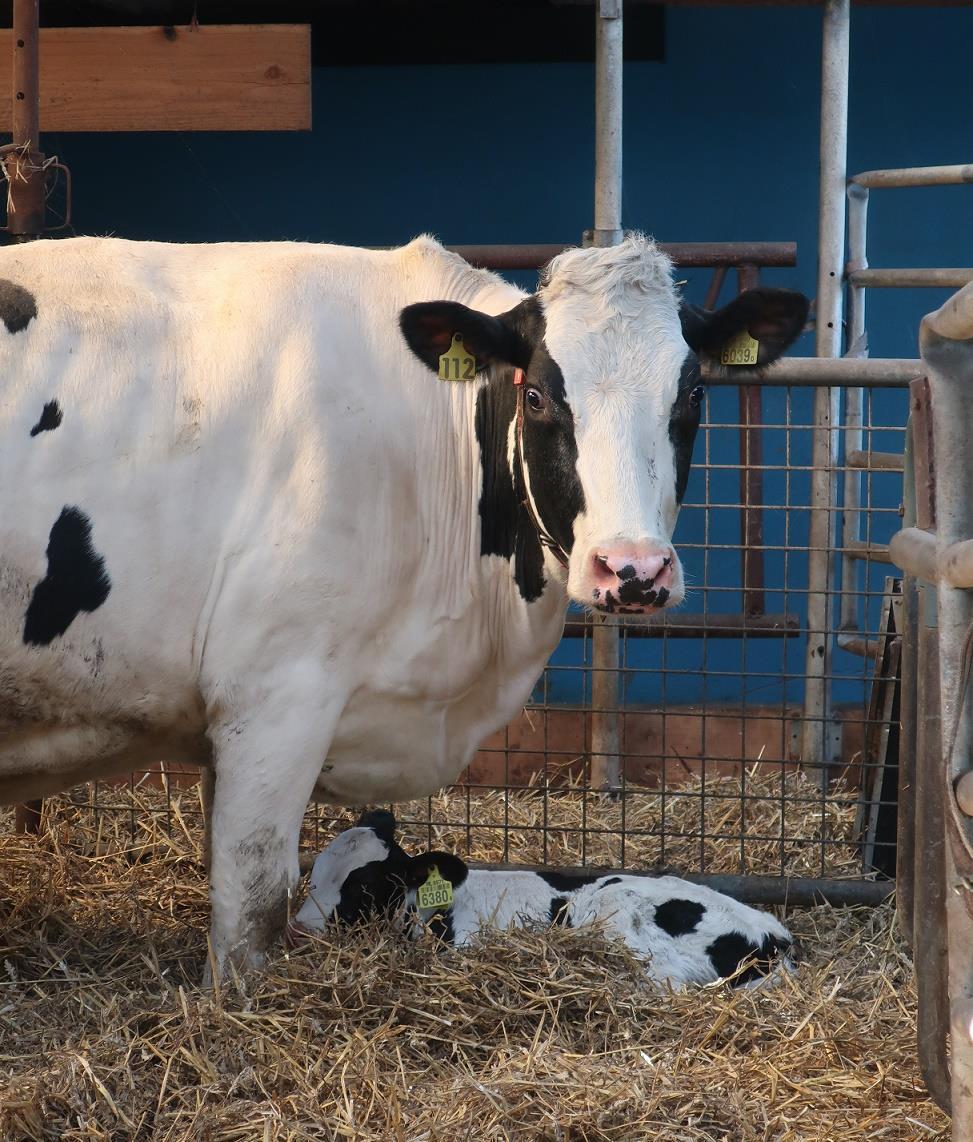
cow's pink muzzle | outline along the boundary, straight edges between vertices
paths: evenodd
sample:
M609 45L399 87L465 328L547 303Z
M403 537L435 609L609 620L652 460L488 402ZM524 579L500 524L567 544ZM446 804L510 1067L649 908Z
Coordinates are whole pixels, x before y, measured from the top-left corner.
M676 579L677 557L672 545L649 541L630 544L614 544L596 548L589 555L581 592L589 597L592 605L604 611L626 613L646 613L670 604Z

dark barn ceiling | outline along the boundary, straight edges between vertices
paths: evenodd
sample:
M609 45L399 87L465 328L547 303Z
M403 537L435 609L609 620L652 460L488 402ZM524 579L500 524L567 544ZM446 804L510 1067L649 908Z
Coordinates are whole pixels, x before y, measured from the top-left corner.
M594 57L594 13L592 0L379 0L127 0L40 0L41 26L172 25L189 24L195 16L201 24L250 23L309 23L312 28L312 57L315 65L392 65L458 63L501 63L591 61ZM625 55L628 60L661 60L664 52L664 7L630 0L626 3ZM11 26L11 0L0 2L0 25Z

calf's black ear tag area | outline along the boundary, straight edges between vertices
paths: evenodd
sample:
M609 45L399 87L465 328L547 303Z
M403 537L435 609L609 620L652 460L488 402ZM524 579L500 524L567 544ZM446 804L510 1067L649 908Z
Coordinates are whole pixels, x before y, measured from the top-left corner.
M432 865L426 880L417 890L416 902L420 909L439 908L446 907L452 904L453 898L452 884L440 875L438 866Z
M724 366L748 366L753 367L758 364L759 342L755 340L745 328L736 336L724 345L720 357L720 363Z
M439 378L446 381L461 381L474 380L476 376L476 359L465 346L461 333L453 333L450 346L439 358Z

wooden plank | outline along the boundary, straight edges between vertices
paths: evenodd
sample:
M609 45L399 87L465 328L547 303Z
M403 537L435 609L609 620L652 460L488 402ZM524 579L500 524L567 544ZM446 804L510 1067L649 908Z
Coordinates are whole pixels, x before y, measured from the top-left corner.
M308 25L203 25L170 27L42 28L40 32L40 124L42 132L111 131L258 131L309 130L311 126L310 79L310 30ZM0 30L0 131L11 131L11 29Z

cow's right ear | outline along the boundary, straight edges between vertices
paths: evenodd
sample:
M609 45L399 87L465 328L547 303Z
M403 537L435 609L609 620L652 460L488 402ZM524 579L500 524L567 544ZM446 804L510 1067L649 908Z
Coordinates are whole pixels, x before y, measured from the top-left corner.
M459 334L467 351L475 358L477 372L493 364L505 364L526 369L530 356L530 347L524 338L520 322L514 316L520 307L498 317L488 315L451 301L437 301L413 304L401 310L399 321L401 331L412 352L434 372L439 373L439 358L451 347L454 335Z

